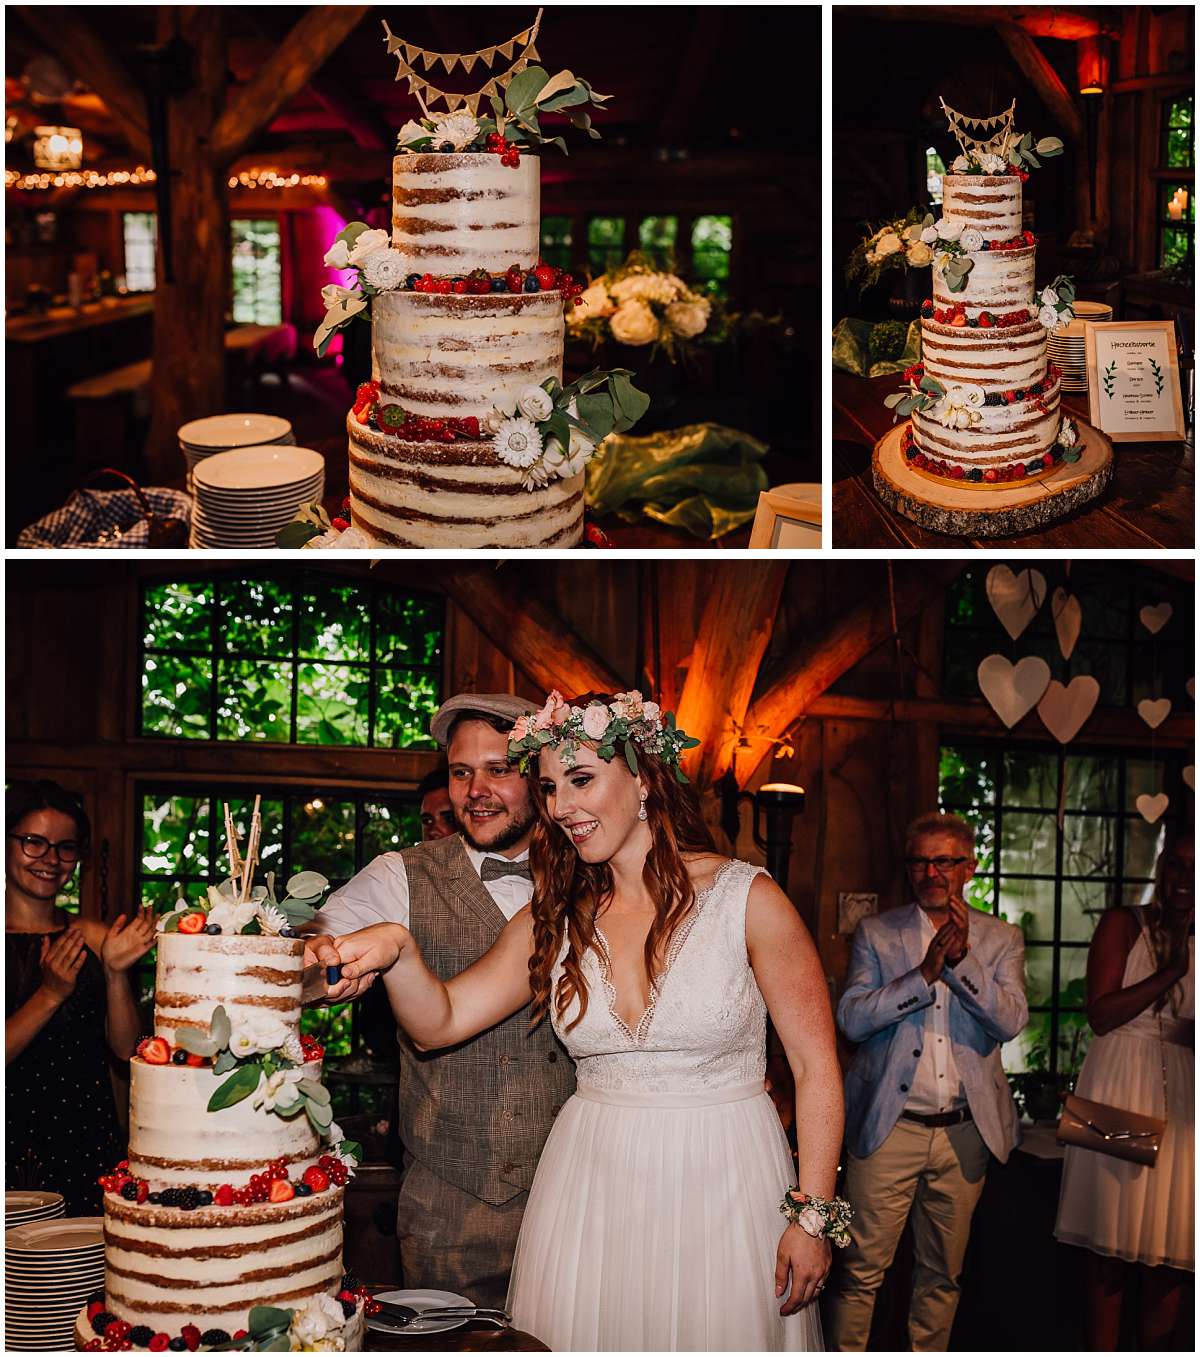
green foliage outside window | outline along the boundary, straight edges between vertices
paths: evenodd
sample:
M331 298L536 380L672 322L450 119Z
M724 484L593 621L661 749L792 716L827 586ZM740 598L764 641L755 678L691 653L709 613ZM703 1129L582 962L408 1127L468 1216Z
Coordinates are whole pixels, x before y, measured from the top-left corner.
M566 216L547 216L542 219L540 241L541 257L549 264L560 269L569 270L571 266L572 248L571 218Z
M198 581L170 581L147 585L143 594L142 734L166 737L431 749L428 720L440 703L444 606L440 598L304 576L272 576Z
M692 279L697 289L727 299L733 234L732 219L729 215L710 215L698 217L693 223L691 239L692 253Z
M638 227L639 247L659 270L673 271L675 267L675 250L678 232L678 218L674 216L652 216L643 218Z
M281 252L279 221L272 219L236 219L231 221L233 309L233 320L239 324L278 325L282 319Z
M1164 167L1169 168L1191 168L1194 163L1194 95L1169 100L1164 107Z
M624 244L625 221L623 217L595 216L589 219L587 228L588 264L591 275L596 276L623 262L626 256Z

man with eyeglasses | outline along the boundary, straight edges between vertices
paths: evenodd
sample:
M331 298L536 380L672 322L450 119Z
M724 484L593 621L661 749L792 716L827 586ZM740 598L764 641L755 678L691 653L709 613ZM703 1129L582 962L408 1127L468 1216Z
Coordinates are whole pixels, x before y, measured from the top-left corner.
M1000 1044L1015 1038L1027 1023L1023 935L1015 926L966 906L964 891L975 870L974 829L957 816L933 813L915 819L906 832L905 864L911 904L863 920L855 933L846 986L836 1013L840 1029L859 1047L845 1078L847 1164L844 1194L854 1207L853 1245L844 1251L840 1282L831 1307L831 1347L844 1351L866 1350L877 1293L911 1212L915 1263L908 1326L913 1351L946 1351L960 1295L959 1281L973 1213L982 1191L990 1155L1004 1163L1019 1141L1018 1116L1001 1063Z

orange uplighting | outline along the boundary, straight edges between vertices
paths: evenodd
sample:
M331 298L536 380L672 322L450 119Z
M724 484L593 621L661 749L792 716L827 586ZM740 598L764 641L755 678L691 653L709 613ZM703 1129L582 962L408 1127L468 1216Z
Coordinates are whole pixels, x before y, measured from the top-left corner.
M1102 34L1079 39L1076 44L1076 55L1078 86L1081 95L1102 95L1108 83L1109 69L1109 42Z

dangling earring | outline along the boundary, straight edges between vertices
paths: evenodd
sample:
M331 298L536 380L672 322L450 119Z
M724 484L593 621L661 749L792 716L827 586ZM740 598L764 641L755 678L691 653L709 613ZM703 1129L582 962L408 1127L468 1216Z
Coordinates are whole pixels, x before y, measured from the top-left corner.
M646 806L646 795L642 794L641 800L637 817L639 821L646 821L648 818Z

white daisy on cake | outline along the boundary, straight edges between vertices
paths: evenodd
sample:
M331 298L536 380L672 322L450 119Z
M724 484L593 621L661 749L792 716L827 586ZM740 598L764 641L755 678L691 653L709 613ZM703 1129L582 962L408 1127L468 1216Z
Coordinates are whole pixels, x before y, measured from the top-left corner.
M492 446L498 458L508 465L522 469L530 467L542 456L542 442L537 428L532 420L522 417L504 419L495 435Z
M1061 321L1058 311L1053 305L1043 305L1038 314L1038 318L1041 324L1049 331L1057 329Z
M984 238L981 232L972 226L963 229L959 239L959 242L963 249L969 252L973 252L981 250L984 242Z
M380 291L391 291L401 286L407 275L408 267L398 252L388 249L375 252L368 256L362 266L362 275L369 284Z
M264 933L277 937L288 924L286 916L275 906L265 902L259 902L258 909L258 917Z

